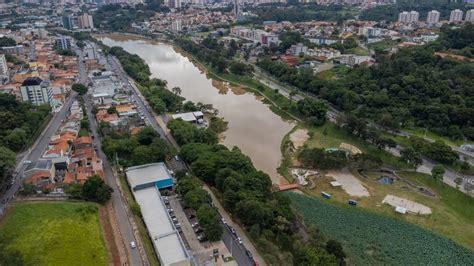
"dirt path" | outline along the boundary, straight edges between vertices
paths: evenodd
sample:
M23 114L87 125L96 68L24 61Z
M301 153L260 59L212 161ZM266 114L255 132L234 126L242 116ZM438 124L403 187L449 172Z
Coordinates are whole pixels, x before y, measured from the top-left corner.
M293 146L295 150L303 146L305 142L309 139L308 130L306 129L298 129L291 133L289 137L291 142L293 143Z
M103 206L99 206L99 219L102 230L106 245L107 250L109 254L109 265L121 265L121 260L118 249L116 243L115 236L108 214L107 207Z
M338 182L341 184L342 189L350 195L352 196L361 197L366 197L370 196L369 192L356 177L349 172L347 171L329 171L326 175L333 178Z

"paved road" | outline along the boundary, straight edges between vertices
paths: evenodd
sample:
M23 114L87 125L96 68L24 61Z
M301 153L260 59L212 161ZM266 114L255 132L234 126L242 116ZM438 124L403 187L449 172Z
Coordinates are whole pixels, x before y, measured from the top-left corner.
M122 83L126 85L126 90L132 92L132 96L135 101L135 103L139 108L147 119L150 126L152 126L159 133L161 137L177 148L177 145L172 137L165 132L156 121L155 116L153 112L139 91L133 83L128 77L115 57L109 56L107 60L111 66L111 70L118 74ZM246 254L244 246L237 243L237 241L229 231L227 227L225 227L223 238L225 245L231 251L232 249L233 256L239 265L252 265L252 264ZM172 171L185 170L189 170L186 164L181 160L172 159L168 162ZM258 253L252 245L253 253L254 254ZM226 214L223 209L219 211ZM236 230L239 226L235 226ZM250 241L247 242L251 245ZM242 231L241 235L243 235Z
M85 102L86 111L95 145L97 149L97 154L101 159L103 163L104 174L105 174L107 184L114 190L111 200L122 238L126 247L130 265L144 265L141 258L138 248L131 249L130 242L137 242L134 236L132 227L128 219L125 203L122 200L114 173L110 164L102 149L101 138L97 130L97 122L95 118L92 114L92 105L90 99L86 95ZM83 56L82 51L76 50L80 59L80 75L79 79L83 84L87 84L87 76L84 64L83 63Z
M77 95L75 92L72 92L70 96L66 102L61 109L57 113L53 113L53 116L49 124L45 128L39 137L33 145L25 155L18 160L15 170L18 174L14 177L15 181L13 185L6 191L1 195L1 202L5 199L11 199L21 186L21 177L27 165L23 163L27 160L34 161L40 159L42 155L48 146L49 142L51 138L56 132L61 124L62 120L66 118L70 108ZM2 214L3 210L9 202L5 202L7 203L0 203L0 214Z

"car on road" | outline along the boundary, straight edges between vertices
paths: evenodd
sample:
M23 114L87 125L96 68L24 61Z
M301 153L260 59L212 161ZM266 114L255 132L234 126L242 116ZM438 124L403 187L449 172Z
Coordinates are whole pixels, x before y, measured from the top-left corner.
M177 154L175 157L176 162L177 161L179 161L179 156Z
M242 245L243 243L243 242L240 237L237 237L237 239L238 243Z
M249 259L253 260L253 256L251 252L248 250L245 251L247 256L248 256Z
M29 164L32 162L29 160L24 160L23 164L24 163L25 164Z
M130 246L132 249L136 248L136 245L134 241L132 241L130 242Z

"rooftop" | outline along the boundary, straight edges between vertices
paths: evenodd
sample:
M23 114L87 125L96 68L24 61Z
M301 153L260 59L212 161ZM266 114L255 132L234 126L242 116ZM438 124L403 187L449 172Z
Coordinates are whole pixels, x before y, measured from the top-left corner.
M49 170L51 169L53 164L51 160L38 160L33 162L32 162L26 167L25 172L28 171L37 169L38 170Z
M42 79L38 77L29 77L27 78L23 81L22 86L36 86L41 84L42 83Z
M126 171L127 178L133 189L137 186L171 178L171 175L168 169L164 163L160 162L161 163L154 163L137 166L127 168Z

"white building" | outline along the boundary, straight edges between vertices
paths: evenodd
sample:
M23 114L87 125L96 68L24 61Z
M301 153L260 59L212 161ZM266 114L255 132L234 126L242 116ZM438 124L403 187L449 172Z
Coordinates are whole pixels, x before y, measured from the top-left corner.
M9 72L5 56L4 54L0 54L0 84L5 84L9 82Z
M400 13L399 14L398 22L403 23L408 23L417 22L419 18L419 13L415 11L409 11L411 12L405 11L404 11Z
M181 31L182 29L182 21L181 19L177 19L173 21L172 22L172 26L171 24L172 30L172 31L176 33Z
M456 9L452 11L451 10L449 22L461 22L463 19L463 11L459 10L460 9Z
M468 10L466 13L465 21L468 22L474 22L474 9L470 9L472 10Z
M299 43L291 46L287 51L287 53L295 56L299 56L301 54L306 54L308 47L302 44L303 43Z
M429 24L434 24L439 22L440 16L440 12L436 11L437 10L433 10L429 12L428 11L427 22Z
M30 102L34 105L38 105L49 104L52 102L52 93L51 89L46 82L42 80L38 77L29 77L23 81L22 86L20 87L22 99L23 101Z

